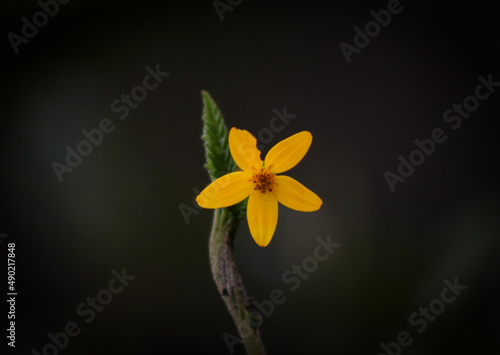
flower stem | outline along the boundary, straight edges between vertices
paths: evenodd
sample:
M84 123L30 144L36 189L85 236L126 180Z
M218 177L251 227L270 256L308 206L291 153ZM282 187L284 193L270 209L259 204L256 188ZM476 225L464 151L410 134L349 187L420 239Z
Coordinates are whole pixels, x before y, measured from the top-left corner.
M215 210L213 224L209 242L209 249L211 268L218 290L226 305L235 323L241 338L249 355L261 355L265 354L264 347L260 335L259 329L252 327L249 320L251 320L251 306L242 281L235 264L233 257L233 242L239 222L234 219L233 215L227 208Z

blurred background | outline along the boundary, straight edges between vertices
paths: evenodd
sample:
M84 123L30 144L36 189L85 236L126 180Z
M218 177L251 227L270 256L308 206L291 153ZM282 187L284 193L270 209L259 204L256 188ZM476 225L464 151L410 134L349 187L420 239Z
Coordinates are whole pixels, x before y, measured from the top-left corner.
M212 2L102 1L72 1L60 6L32 38L19 42L15 54L10 33L22 36L23 16L30 20L43 8L35 1L4 2L0 5L2 102L1 139L2 195L0 231L9 235L0 241L1 263L6 266L7 243L16 242L17 329L15 350L2 343L5 353L32 354L51 342L47 334L62 332L67 322L75 322L81 331L59 354L231 354L222 336L226 332L236 335L236 329L216 289L208 262L208 237L213 212L193 206L194 196L209 183L201 137L201 90L208 90L222 111L228 126L248 130L257 136L272 127L273 109L296 116L278 133L260 135L264 155L277 142L304 129L313 133L313 143L304 160L288 173L318 194L325 203L317 213L303 213L281 208L275 237L266 249L255 245L244 221L235 244L236 260L249 293L260 301L268 299L272 290L281 289L286 298L262 324L262 336L269 354L385 354L380 344L394 342L403 330L414 340L401 354L491 354L499 351L499 213L498 134L494 128L500 112L500 92L493 93L454 131L443 119L444 112L474 93L480 75L500 82L498 13L495 6L474 2L401 1L402 11L348 63L338 44L353 44L355 25L363 29L373 18L369 11L387 9L387 1L285 2L244 1L219 16ZM399 155L407 158L416 147L414 139L428 139L435 128L442 128L448 138L391 193L384 172L398 173ZM105 117L116 127L60 182L51 164L55 161L66 165L66 145L76 149L86 130L96 129ZM313 255L317 237L328 238L341 246L293 291L282 279L284 273ZM409 321L410 315L441 297L445 279L468 287L420 333ZM87 324L76 308L98 294L123 267L134 279ZM143 83L147 65L170 74L122 119L111 104ZM235 345L234 354L245 354L242 345ZM7 330L7 307L1 323ZM57 353L47 347L45 354Z

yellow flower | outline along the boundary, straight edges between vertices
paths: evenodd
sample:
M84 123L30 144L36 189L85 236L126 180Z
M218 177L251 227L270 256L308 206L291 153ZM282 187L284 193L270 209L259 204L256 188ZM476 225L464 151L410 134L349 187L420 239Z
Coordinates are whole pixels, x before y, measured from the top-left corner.
M242 170L227 174L215 180L197 196L196 201L201 207L211 209L227 207L237 204L249 196L247 208L247 216L250 233L257 244L262 247L267 246L271 240L277 225L278 213L278 202L292 209L307 212L318 210L322 204L322 200L314 193L297 181L287 176L277 175L286 171L297 165L307 152L312 142L312 134L307 131L300 132L276 144L268 153L264 161L260 159L261 152L257 149L255 137L249 131L232 128L229 134L229 146L231 154L238 167Z

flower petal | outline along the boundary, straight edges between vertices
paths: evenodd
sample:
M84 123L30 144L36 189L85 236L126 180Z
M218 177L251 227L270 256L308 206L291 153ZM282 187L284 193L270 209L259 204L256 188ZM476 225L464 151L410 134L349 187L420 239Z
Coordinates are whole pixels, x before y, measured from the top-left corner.
M264 165L273 173L278 174L286 171L294 167L306 154L312 142L312 136L310 132L306 131L302 131L278 143L273 147L270 150L266 156Z
M276 193L276 197L280 203L289 208L300 211L309 212L318 210L322 204L322 200L313 192L294 179L287 176L279 175L281 176L276 176L274 193Z
M256 173L262 166L262 161L260 157L261 153L257 148L257 140L249 131L237 129L233 127L229 133L229 145L232 157L241 170Z
M252 236L254 240L259 246L264 247L268 245L271 240L277 225L278 215L278 202L272 193L263 193L259 191L254 191L249 198L247 208L247 216L249 228Z
M237 204L250 195L253 190L254 186L251 173L242 171L238 171L223 176L215 180L209 185L197 196L196 201L200 207L211 209L231 206Z

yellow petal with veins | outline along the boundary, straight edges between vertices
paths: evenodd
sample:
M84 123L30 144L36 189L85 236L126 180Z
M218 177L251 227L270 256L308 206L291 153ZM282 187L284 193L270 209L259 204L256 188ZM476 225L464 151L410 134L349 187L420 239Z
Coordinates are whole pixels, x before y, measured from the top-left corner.
M311 133L307 131L302 131L278 143L273 147L270 150L266 156L264 164L272 173L276 174L284 172L292 168L300 162L307 152L312 142L312 137Z
M229 146L231 154L238 167L244 171L255 173L262 167L262 161L260 157L261 153L256 147L257 143L256 139L252 134L245 130L241 130L233 127L229 133Z
M219 208L231 206L237 204L250 195L254 188L251 172L238 171L223 176L215 180L209 185L197 196L196 200L199 206L203 208Z
M263 193L257 190L255 190L249 197L247 208L247 216L250 232L254 240L259 246L264 247L268 245L272 238L277 225L278 215L278 202L272 193Z
M287 176L280 175L275 177L275 186L274 191L279 202L285 206L292 209L305 212L317 211L322 206L322 201L316 194L294 179Z

